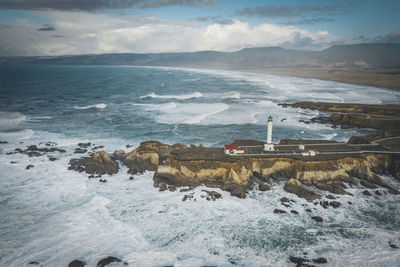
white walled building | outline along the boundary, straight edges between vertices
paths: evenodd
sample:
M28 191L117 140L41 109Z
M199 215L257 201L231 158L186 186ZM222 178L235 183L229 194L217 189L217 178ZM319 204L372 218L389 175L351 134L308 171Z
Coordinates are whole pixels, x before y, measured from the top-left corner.
M267 151L274 151L274 144L272 144L272 127L273 125L272 116L269 116L268 119L267 138L267 142L268 143L264 144L264 150Z

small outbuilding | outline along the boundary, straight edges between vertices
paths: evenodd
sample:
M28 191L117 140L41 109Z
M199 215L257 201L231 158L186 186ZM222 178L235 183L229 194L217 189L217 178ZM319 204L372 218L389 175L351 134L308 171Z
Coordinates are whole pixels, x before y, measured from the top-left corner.
M244 154L245 152L244 148L239 147L235 144L226 144L224 147L224 153L229 155Z

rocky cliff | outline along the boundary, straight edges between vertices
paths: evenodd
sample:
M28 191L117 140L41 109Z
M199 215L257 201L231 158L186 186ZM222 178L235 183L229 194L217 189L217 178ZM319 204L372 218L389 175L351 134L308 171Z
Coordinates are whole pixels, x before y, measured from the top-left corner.
M123 150L115 151L113 156L109 157L104 151L94 153L89 157L71 160L69 169L94 174L113 174L119 171L118 160L129 167L128 173L137 174L146 171L154 171L154 186L159 187L168 185L175 186L193 186L205 185L209 187L217 187L230 192L234 196L244 198L247 192L252 186L255 179L267 182L274 180L283 180L288 181L284 188L288 192L296 194L301 197L311 200L321 197L312 190L316 188L338 194L346 194L346 183L355 184L360 180L362 185L373 188L377 185L388 188L389 192L397 194L398 192L382 181L377 174L389 175L400 181L400 156L385 154L363 154L355 156L340 156L331 159L285 157L259 156L249 157L224 155L222 148L188 147L180 144L168 145L153 141L144 142L137 148L126 154Z
M251 187L253 178L258 178L268 182L275 179L284 180L295 179L291 192L296 193L293 188L298 188L300 196L310 199L319 197L311 191L305 192L302 186L311 186L337 194L345 194L347 186L343 183L356 183L355 178L389 188L391 187L383 183L377 174L391 175L400 180L399 171L400 160L392 156L375 154L368 154L357 157L348 157L330 160L319 161L301 160L289 158L281 158L251 157L247 158L235 157L234 161L225 161L221 158L217 160L203 158L186 160L179 159L179 150L170 155L165 163L159 166L154 176L154 182L156 186L162 183L176 185L187 185L194 186L202 184L212 187L218 187L231 192L234 196L244 197L247 190ZM206 153L206 147L202 153Z

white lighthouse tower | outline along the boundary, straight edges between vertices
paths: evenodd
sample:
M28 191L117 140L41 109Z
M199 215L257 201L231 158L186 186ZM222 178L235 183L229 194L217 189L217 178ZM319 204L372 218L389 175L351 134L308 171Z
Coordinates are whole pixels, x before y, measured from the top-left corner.
M272 127L273 125L272 116L269 116L268 119L267 140L267 142L268 143L264 144L264 150L267 151L274 151L274 145L272 143Z

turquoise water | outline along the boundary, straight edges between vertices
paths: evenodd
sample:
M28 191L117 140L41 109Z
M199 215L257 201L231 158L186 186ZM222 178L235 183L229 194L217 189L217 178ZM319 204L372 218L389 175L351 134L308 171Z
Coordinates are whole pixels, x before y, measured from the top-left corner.
M9 143L0 145L0 213L0 266L20 266L32 261L39 261L45 266L65 266L74 259L80 259L92 266L100 259L110 255L120 257L133 266L197 266L206 265L229 266L233 264L248 266L290 266L289 256L300 256L307 251L309 258L326 257L330 266L399 266L400 254L388 246L388 242L400 245L400 234L398 196L389 195L369 197L363 196L361 186L349 189L356 197L340 196L341 208L324 210L294 196L289 196L297 202L291 207L301 213L281 215L272 213L275 208L290 210L281 205L279 199L287 195L278 181L269 192L250 191L246 199L237 199L222 191L223 199L211 203L201 197L201 187L195 190L196 201L181 201L185 193L173 192L159 192L152 184L152 173L136 176L134 181L129 181L124 167L119 174L107 178L108 182L103 184L84 175L67 170L67 166L78 143L89 141L111 153L117 149L126 149L127 144L137 146L141 141L154 140L169 143L202 144L209 146L221 146L238 138L266 139L266 119L270 114L274 118L273 141L278 143L281 138L323 139L345 141L351 136L368 132L354 129L331 129L329 125L307 124L299 122L320 115L317 111L281 108L277 104L282 102L317 101L369 103L400 103L400 94L393 91L376 88L325 81L233 72L115 66L0 65L0 139ZM6 155L12 150L47 141L55 142L68 153L54 153L55 161L48 161L47 156L35 157L20 154ZM305 208L315 208L312 215L324 217L324 223L318 224L311 219ZM398 189L399 184L389 177L382 177ZM29 164L35 165L31 170L24 169Z

